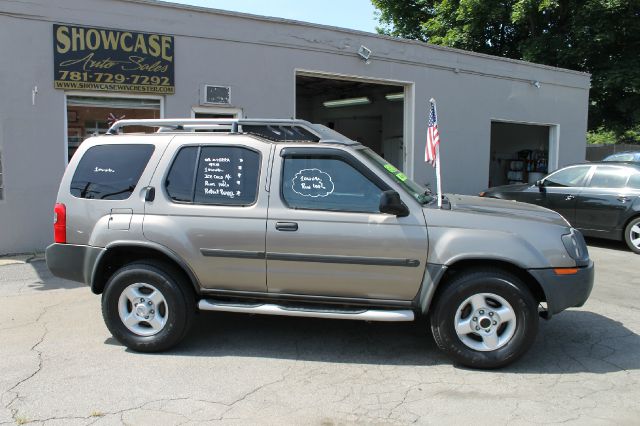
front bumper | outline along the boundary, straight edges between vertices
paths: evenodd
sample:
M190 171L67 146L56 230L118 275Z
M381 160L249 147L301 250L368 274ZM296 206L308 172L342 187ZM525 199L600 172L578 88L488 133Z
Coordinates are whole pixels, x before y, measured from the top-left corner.
M545 294L548 309L547 318L564 310L571 307L578 307L583 306L592 291L594 280L594 265L593 261L589 261L588 265L583 267L578 268L578 273L570 275L557 275L553 269L536 269L528 270L531 274L540 284Z
M90 285L92 275L96 261L101 253L106 249L103 248L80 245L54 243L47 247L45 254L46 263L52 274L58 277L74 281L86 283Z

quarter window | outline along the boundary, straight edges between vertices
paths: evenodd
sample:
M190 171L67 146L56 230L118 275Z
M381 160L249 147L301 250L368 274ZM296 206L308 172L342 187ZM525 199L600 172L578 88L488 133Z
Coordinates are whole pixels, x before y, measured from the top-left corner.
M591 167L592 166L584 166L580 167L572 167L560 170L548 176L544 181L544 185L550 187L578 187L583 185L586 176Z
M84 154L77 167L72 179L70 191L72 195L79 198L92 199L123 200L128 199L134 190L154 150L154 145L141 144L123 145L110 144L108 145L99 145L89 148Z
M283 199L290 208L303 209L375 213L379 212L379 205L382 189L375 184L348 163L340 159L331 157L303 158L292 158L284 159L282 190Z
M165 187L170 198L175 201L199 204L228 205L249 205L254 203L257 197L258 181L260 170L260 154L252 150L241 147L213 146L204 147L185 147L180 150L173 163L165 181Z
M622 168L610 167L597 167L595 172L592 177L588 187L597 188L624 188L628 177L628 171Z

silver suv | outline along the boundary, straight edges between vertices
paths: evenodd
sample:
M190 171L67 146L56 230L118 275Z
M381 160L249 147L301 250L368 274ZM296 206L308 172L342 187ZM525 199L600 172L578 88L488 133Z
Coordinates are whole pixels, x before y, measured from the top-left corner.
M581 234L556 213L530 204L447 194L440 209L432 195L370 149L323 126L299 120L184 120L124 120L114 124L107 134L86 140L71 160L60 185L55 208L54 242L45 252L49 268L56 276L87 283L95 294L102 294L102 309L105 322L114 337L132 350L148 352L170 349L186 335L197 310L374 321L412 321L418 316L428 316L435 343L457 363L476 368L494 368L506 365L521 356L535 340L539 316L547 318L569 307L583 305L593 286L593 266ZM122 133L125 126L158 128L156 134Z

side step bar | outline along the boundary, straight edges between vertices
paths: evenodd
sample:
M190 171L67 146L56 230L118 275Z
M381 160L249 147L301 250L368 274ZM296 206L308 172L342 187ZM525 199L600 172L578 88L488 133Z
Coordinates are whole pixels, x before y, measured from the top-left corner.
M201 299L198 304L199 309L205 311L212 311L242 313L303 317L337 319L390 322L414 321L414 312L411 310L373 310L369 309L351 310L328 309L303 307L295 307L281 306L273 304L241 304L224 302L220 302L210 299Z

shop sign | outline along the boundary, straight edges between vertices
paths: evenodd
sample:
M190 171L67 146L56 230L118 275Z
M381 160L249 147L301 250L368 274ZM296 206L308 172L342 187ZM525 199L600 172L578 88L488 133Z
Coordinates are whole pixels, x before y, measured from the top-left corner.
M174 36L89 27L53 24L54 53L54 85L55 89L73 90L135 92L161 94L174 94Z

